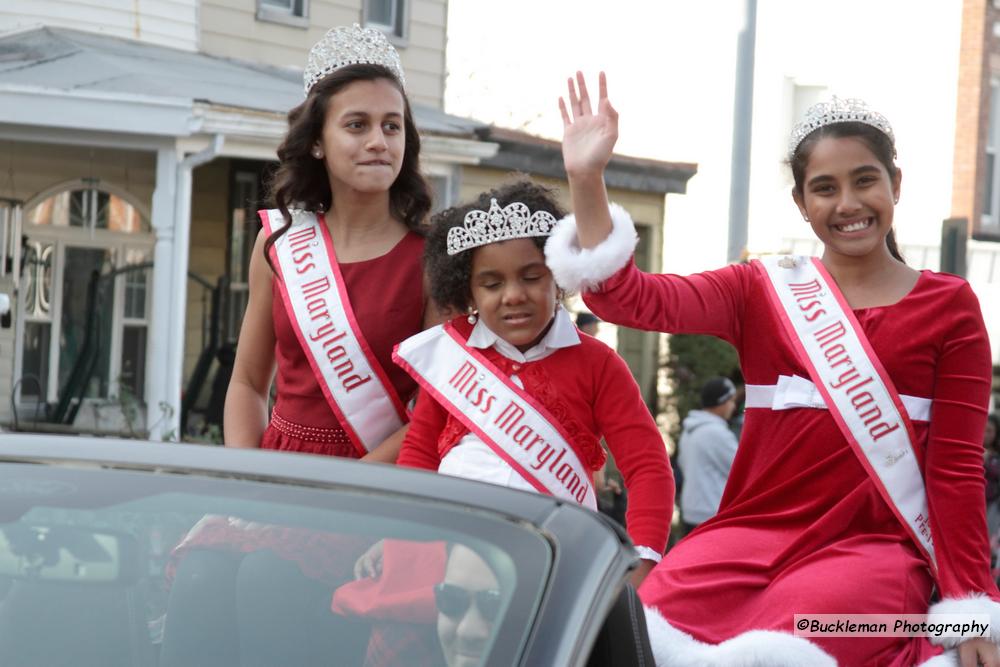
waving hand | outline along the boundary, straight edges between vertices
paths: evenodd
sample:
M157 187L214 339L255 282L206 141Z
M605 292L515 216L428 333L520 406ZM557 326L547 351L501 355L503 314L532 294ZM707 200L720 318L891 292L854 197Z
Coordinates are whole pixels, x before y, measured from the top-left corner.
M610 160L618 135L618 115L608 99L606 76L602 71L599 76L599 95L595 114L593 110L583 74L577 71L575 78L568 78L568 103L560 96L559 105L564 125L564 131L562 148L565 168L569 174L590 174L602 172Z
M564 131L562 147L564 163L571 191L572 208L576 216L578 242L582 248L594 248L612 232L612 225L603 173L610 160L618 137L618 114L608 101L606 75L602 72L599 77L599 95L596 114L593 110L583 75L579 70L574 78L568 78L568 101L559 98L559 106L564 125Z

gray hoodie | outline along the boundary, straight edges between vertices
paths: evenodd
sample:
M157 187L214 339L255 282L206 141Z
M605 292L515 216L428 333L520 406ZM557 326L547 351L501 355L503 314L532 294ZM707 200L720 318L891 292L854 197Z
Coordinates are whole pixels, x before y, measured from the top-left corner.
M697 525L707 520L717 512L730 469L737 450L738 441L722 417L703 410L692 410L684 420L682 433L678 444L679 454L678 461L684 480L680 502L682 518L687 523Z

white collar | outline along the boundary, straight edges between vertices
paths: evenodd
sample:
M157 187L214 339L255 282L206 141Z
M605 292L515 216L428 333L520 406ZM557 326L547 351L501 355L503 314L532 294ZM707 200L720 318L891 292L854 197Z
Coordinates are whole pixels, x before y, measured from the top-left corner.
M523 353L489 329L482 319L478 320L467 341L468 346L480 349L484 349L492 347L498 352L509 359L523 363L540 360L550 355L559 349L574 346L580 344L580 338L576 327L565 310L560 306L556 311L552 324L543 338L534 346Z

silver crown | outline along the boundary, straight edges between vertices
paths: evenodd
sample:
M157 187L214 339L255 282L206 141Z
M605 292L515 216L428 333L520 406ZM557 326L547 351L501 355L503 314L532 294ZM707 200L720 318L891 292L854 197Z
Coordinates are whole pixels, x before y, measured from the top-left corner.
M384 66L398 78L401 84L406 84L398 53L383 33L374 28L363 28L356 23L352 26L340 26L330 29L319 42L312 47L303 76L304 84L304 94L308 94L313 85L338 68L355 64L371 64Z
M893 146L895 142L893 130L888 120L881 114L869 108L865 101L855 98L841 99L834 96L830 102L817 103L809 108L800 122L794 126L790 137L788 150L789 156L793 155L801 142L812 132L822 127L833 124L847 122L860 122L876 128L888 136Z
M557 222L556 217L545 211L537 211L532 214L527 206L520 202L514 202L501 209L494 197L488 211L473 210L466 214L462 226L457 226L450 229L447 238L447 255L454 255L469 249L497 242L521 238L550 236Z

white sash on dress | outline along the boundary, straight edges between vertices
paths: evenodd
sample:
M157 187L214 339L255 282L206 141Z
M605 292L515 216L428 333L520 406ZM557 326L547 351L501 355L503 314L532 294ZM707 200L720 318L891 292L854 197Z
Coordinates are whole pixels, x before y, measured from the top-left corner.
M572 440L557 420L536 400L517 385L478 351L469 347L449 322L420 333L400 343L394 353L394 360L411 374L421 387L539 491L596 509L596 498L590 474Z
M779 375L776 385L745 385L745 408L765 408L777 411L800 408L827 409L827 404L814 383L804 377ZM931 399L900 394L900 399L910 420L929 422L932 404Z
M361 331L352 309L330 236L322 217L308 211L292 210L292 227L277 239L271 249L272 259L279 274L278 283L289 318L327 401L361 455L372 450L406 423L406 411L384 370L375 358ZM258 212L269 236L286 223L280 211L273 209Z
M924 481L915 448L913 427L899 395L836 284L817 258L767 256L756 263L767 280L771 302L804 365L841 431L887 503L926 558L936 577L936 567Z

